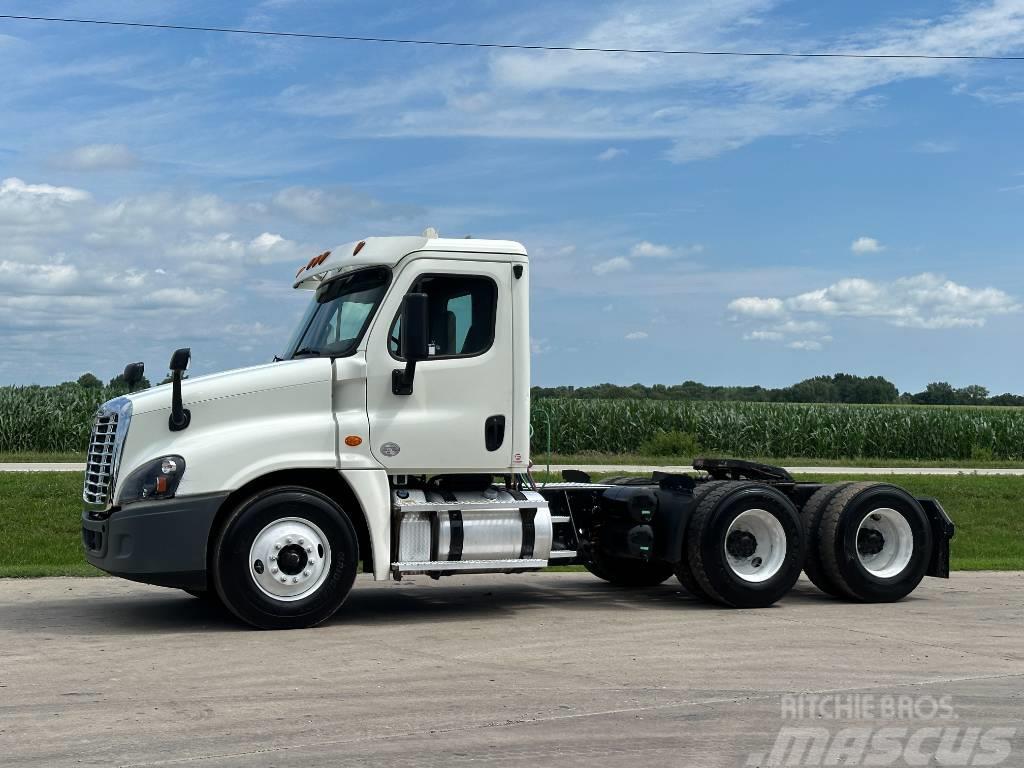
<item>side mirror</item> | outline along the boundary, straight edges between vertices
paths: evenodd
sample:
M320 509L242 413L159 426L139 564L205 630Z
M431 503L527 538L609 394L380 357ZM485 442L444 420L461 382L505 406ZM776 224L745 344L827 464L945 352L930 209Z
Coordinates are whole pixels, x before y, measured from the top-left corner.
M190 363L190 359L191 355L190 348L182 348L175 351L172 355L169 366L170 372L184 372L188 367Z
M168 422L169 430L174 431L181 431L189 426L191 417L190 411L183 407L181 388L181 380L189 365L191 355L190 348L182 348L175 351L171 358L169 366L172 376L172 397L171 412Z
M428 296L424 293L408 293L403 300L401 313L400 354L406 361L406 368L393 370L392 379L392 390L394 395L411 395L413 391L413 384L417 362L428 358L429 331Z
M145 367L143 362L135 362L127 365L124 369L122 376L130 392L142 381Z
M408 293L403 300L401 318L401 341L400 355L408 362L414 362L426 359L428 355L429 334L428 297L426 293Z

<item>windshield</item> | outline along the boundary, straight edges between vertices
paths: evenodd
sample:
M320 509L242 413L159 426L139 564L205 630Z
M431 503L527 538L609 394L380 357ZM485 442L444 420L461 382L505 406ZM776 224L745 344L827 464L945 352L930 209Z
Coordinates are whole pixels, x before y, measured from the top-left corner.
M346 356L354 352L367 328L390 282L390 269L374 267L348 274L330 281L318 289L315 299L304 316L287 350L287 356L293 358L307 356Z

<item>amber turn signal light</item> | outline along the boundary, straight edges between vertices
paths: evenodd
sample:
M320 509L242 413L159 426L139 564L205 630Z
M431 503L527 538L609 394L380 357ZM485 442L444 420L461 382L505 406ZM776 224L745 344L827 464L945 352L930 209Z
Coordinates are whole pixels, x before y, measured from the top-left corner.
M362 441L362 437L355 435L350 435L345 437L345 444L350 447L355 447L361 445Z

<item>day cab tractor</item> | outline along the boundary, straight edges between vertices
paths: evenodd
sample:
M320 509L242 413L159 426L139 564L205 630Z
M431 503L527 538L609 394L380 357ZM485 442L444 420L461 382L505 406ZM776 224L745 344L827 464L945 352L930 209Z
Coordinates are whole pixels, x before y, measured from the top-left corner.
M799 483L779 468L735 460L698 459L695 473L594 481L581 472L566 473L561 482L537 485L529 472L530 402L529 261L523 245L509 241L440 238L431 229L421 237L369 238L322 253L300 268L293 285L313 295L283 357L264 365L182 380L191 355L186 348L173 354L171 383L109 401L99 409L91 436L84 487L83 540L87 560L110 574L214 598L245 622L265 629L315 626L339 611L361 569L376 580L399 579L411 574L521 573L579 563L599 578L622 588L652 587L674 576L697 598L726 607L769 607L792 589L802 569L820 589L838 598L865 603L900 600L927 576L947 577L952 524L939 503L886 483ZM125 378L141 378L141 364L131 365Z

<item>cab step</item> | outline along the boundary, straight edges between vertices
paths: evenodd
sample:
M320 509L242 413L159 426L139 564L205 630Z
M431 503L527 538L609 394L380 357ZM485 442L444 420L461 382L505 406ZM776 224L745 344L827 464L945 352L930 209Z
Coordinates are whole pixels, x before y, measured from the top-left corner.
M400 573L457 572L476 571L480 572L516 570L541 569L547 566L548 561L539 559L507 559L505 560L473 560L439 561L397 562L392 564L392 571Z

